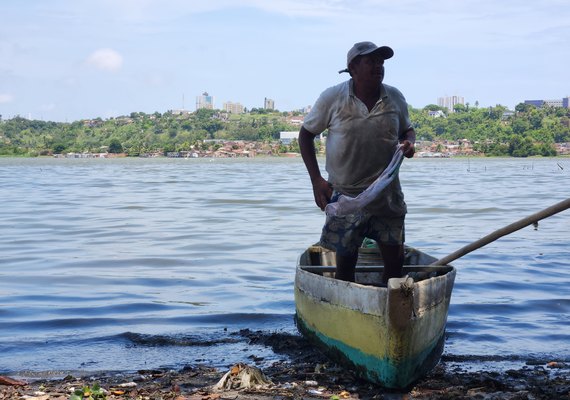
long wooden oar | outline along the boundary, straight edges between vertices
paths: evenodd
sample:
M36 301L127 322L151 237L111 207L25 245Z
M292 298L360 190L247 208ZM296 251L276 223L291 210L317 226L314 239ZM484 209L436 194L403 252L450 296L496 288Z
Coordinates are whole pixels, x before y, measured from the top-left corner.
M496 240L503 236L507 235L555 214L570 208L570 198L569 198L545 209L520 220L504 227L470 244L465 246L449 255L434 262L430 265L445 265L467 254Z

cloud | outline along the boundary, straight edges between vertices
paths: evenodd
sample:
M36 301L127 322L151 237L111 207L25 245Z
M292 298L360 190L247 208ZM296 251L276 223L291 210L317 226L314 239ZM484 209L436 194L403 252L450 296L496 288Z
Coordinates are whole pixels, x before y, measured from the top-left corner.
M87 64L93 66L98 69L106 71L115 72L121 69L123 62L123 58L120 53L112 49L106 48L95 50L87 59Z
M14 99L14 97L10 94L6 94L0 93L0 104L3 104L12 102Z

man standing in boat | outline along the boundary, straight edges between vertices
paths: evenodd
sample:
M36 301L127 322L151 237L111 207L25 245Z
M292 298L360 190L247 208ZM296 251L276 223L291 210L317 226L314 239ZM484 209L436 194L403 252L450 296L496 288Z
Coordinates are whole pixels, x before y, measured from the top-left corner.
M414 155L415 132L409 118L407 104L399 89L383 84L384 62L395 54L389 46L378 46L371 42L358 42L347 53L347 68L338 72L347 72L352 76L349 80L325 90L319 97L311 111L305 118L299 134L299 143L303 159L311 180L316 204L323 210L329 202L335 202L340 195L355 197L366 189L387 168L400 143L405 157L410 158ZM320 245L336 251L337 279L354 281L358 252L364 238L368 237L378 242L384 261L383 283L394 277L401 277L404 258L405 227L404 222L407 210L398 176L376 198L362 209L352 214L341 216L328 215L322 233ZM326 146L326 170L328 174L328 181L322 178L315 153L314 138L327 129Z

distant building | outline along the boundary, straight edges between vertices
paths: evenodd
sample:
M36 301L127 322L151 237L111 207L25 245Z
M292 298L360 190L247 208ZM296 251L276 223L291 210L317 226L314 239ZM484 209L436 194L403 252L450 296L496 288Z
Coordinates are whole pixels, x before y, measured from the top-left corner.
M299 132L297 131L283 131L279 133L281 134L279 139L282 144L289 145L292 141L294 139L298 139Z
M264 109L270 110L274 110L275 108L274 101L273 99L265 98L264 101Z
M504 111L502 115L502 120L506 120L510 118L514 117L515 113L513 111L507 110L508 111Z
M282 144L289 145L294 140L298 140L299 132L300 131L281 131L280 134L279 140ZM320 140L321 136L317 135L315 138L316 140Z
M304 121L304 116L302 115L298 115L300 116L290 116L286 117L286 119L287 123L293 125L297 126L301 126L302 125Z
M435 118L444 117L445 119L445 115L443 111L441 110L438 110L434 111L428 111L428 115L431 117Z
M447 97L442 97L438 98L438 106L447 108L450 112L454 112L454 106L458 104L460 104L464 105L464 98L460 96L449 96Z
M526 100L525 99L524 104L531 105L536 106L534 107L540 108L544 106L551 107L557 107L570 108L570 97L566 97L561 99L543 100Z
M175 110L171 110L172 115L189 115L190 113L190 111L182 109L177 109Z
M214 109L214 97L209 95L208 92L204 92L201 96L197 96L196 99L196 110L201 109Z
M544 102L543 100L525 100L524 103L525 104L534 106L538 108L540 108L543 106Z
M557 100L544 100L544 105L550 107L563 107L563 100L561 99Z
M225 102L227 103L223 103L223 110L229 113L234 114L240 114L244 113L244 107L241 103Z

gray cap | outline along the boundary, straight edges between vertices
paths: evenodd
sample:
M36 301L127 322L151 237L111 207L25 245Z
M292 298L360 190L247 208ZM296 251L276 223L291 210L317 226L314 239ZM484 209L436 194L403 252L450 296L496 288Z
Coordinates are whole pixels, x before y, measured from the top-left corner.
M374 43L367 41L355 43L353 47L348 51L347 56L347 68L343 69L338 73L349 72L348 67L351 61L358 56L370 54L376 52L378 52L385 60L390 58L394 55L394 51L388 46L384 46L378 47Z

